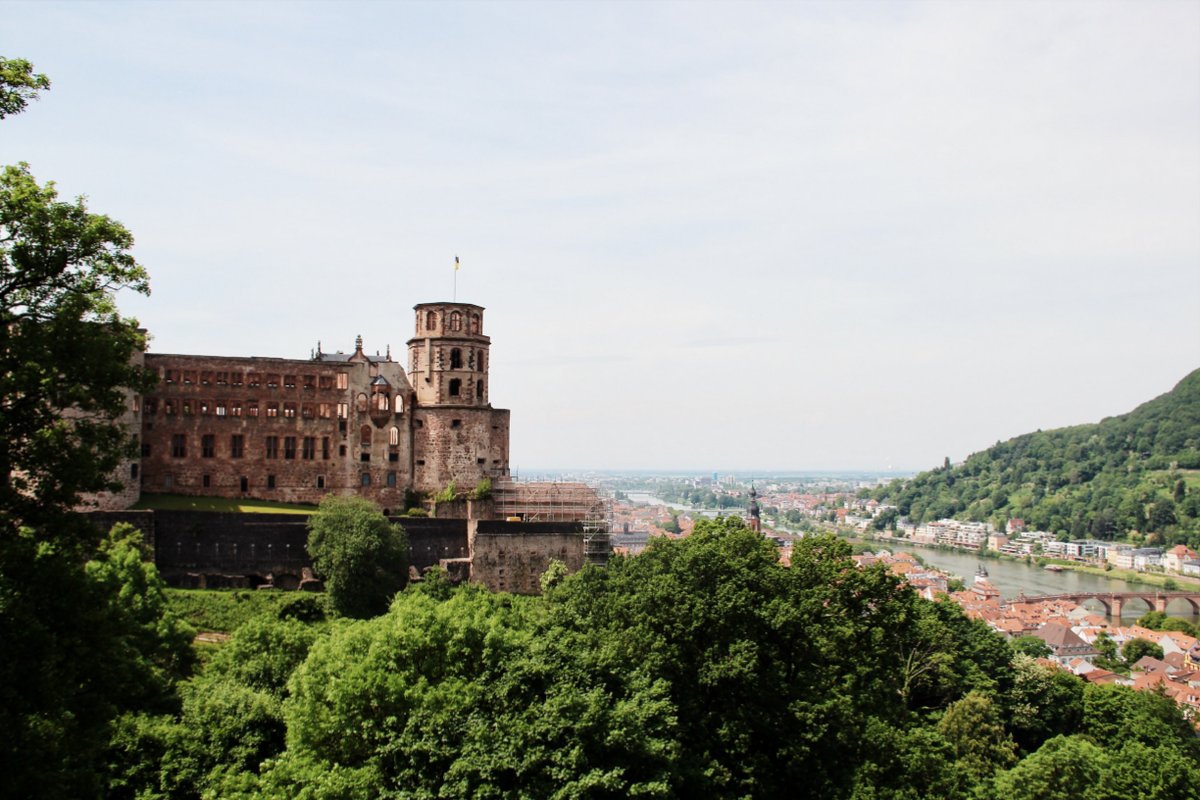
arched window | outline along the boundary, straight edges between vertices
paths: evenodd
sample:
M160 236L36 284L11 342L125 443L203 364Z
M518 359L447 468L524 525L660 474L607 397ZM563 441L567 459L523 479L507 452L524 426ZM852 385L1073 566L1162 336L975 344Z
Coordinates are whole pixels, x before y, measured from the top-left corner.
M462 316L460 312L455 311L450 314L449 323L449 327L451 331L461 331L462 327Z
M395 413L402 413L404 409L403 408L403 400L402 396L398 394L394 399L393 409Z
M456 378L449 381L449 395L456 397L460 395L461 391L461 380Z
M450 351L450 369L462 369L462 353L460 348L452 348Z
M478 358L477 365L478 371L483 372L485 371L485 355L484 351L480 351Z
M370 426L365 425L360 428L360 440L362 445L370 445L372 440L372 432Z
M387 394L383 393L378 393L376 400L376 406L378 411L388 411L390 406L390 402Z
M480 314L472 312L469 317L469 333L476 334L480 333Z
M425 327L428 330L434 330L437 326L438 317L435 311L430 310L426 312Z
M397 446L399 443L399 428L395 426L391 426L389 433L389 444L392 446Z
M359 393L356 405L357 411L364 413L367 411L368 401L366 393Z
M484 384L482 380L481 380L476 383L476 395L477 399L482 400L484 395Z

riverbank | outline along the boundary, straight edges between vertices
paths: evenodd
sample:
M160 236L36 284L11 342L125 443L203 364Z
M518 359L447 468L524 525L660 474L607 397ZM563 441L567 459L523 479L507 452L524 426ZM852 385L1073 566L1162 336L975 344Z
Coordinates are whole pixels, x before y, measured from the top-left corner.
M1106 569L1102 566L1043 556L1028 556L1016 557L990 550L971 550L939 544L928 544L906 539L867 537L848 535L843 531L838 532L850 540L875 545L885 545L891 548L911 547L960 554L977 558L1028 564L1034 566L1056 565L1068 570L1132 584L1151 586L1169 591L1177 590L1188 591L1200 588L1200 579L1194 577L1160 573L1141 572L1127 569ZM1176 589L1168 589L1166 581L1172 581Z

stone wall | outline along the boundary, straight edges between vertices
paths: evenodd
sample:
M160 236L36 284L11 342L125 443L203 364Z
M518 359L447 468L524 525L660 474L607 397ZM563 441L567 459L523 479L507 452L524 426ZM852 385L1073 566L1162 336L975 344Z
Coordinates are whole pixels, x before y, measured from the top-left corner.
M148 547L161 574L170 585L190 587L253 587L269 583L280 588L296 589L311 564L307 551L307 516L290 514L254 514L159 510L126 512L96 512L89 516L98 527L106 531L117 522L128 522L142 530ZM420 572L445 560L469 557L466 520L390 517L405 529L410 544L410 564Z
M495 520L474 520L470 539L471 551L471 581L485 585L491 590L528 594L540 594L540 579L553 558L564 562L571 573L581 569L585 562L584 541L582 525L576 522L511 522Z

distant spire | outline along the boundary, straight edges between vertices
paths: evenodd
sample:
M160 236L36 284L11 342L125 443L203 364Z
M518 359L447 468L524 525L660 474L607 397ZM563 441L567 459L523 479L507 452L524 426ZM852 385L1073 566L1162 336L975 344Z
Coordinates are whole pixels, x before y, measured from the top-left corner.
M390 344L389 342L386 347L386 359L391 362L391 357Z
M356 337L356 352L362 352L363 340L361 334Z

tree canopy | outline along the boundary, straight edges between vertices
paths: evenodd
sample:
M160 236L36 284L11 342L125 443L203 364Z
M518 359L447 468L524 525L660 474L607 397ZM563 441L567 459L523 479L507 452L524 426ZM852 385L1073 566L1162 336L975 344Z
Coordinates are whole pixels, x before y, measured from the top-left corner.
M391 524L375 504L360 497L328 495L321 502L318 512L310 517L308 547L317 574L324 579L332 608L341 615L359 618L371 617L386 611L393 596L406 585L408 577L408 540L400 526Z

